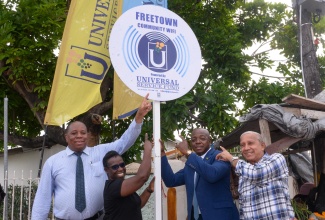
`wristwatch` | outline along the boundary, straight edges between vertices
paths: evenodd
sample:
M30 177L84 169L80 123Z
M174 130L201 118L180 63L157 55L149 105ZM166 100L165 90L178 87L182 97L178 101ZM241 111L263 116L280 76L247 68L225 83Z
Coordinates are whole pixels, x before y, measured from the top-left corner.
M239 160L239 157L235 156L233 156L230 162L232 164L234 160Z
M187 158L192 152L191 150L187 150L186 155Z

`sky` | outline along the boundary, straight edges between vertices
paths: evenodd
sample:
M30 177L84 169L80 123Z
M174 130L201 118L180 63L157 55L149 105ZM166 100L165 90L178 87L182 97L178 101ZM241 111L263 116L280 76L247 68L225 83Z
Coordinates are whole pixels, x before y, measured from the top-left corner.
M281 3L288 4L286 5L292 6L292 0L266 0L266 2Z

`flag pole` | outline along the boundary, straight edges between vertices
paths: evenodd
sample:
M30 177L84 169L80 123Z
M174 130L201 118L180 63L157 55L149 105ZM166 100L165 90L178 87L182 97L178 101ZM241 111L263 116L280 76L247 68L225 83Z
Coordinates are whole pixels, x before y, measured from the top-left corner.
M154 164L155 184L155 219L157 220L161 220L162 218L162 206L161 187L161 156L160 143L159 141L161 137L160 135L161 131L160 118L160 101L153 101L153 122L154 142Z
M39 166L38 172L38 176L36 177L40 178L42 164L44 152L45 147L45 143L47 134L47 126L48 126L46 123L44 131L45 132L43 140L41 155Z

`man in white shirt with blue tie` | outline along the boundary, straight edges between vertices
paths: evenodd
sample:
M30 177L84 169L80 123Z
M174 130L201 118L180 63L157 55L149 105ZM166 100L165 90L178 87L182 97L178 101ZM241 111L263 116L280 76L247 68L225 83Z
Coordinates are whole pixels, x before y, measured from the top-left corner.
M103 213L103 193L104 185L107 177L102 165L102 160L105 154L109 151L114 150L121 154L128 150L134 143L141 132L142 122L144 117L152 108L151 103L147 101L149 93L143 100L137 112L134 120L129 127L119 139L111 143L106 143L91 147L87 147L87 128L82 122L76 121L71 123L66 130L65 137L68 144L66 149L50 157L44 164L39 185L37 191L32 210L32 220L44 220L48 218L48 214L50 209L53 195L54 201L53 212L57 220L65 219L82 220L80 219L94 220L99 218ZM76 188L76 179L78 179L78 166L76 169L77 160L81 161L81 167L83 178L82 189ZM83 195L82 198L77 198L79 194Z

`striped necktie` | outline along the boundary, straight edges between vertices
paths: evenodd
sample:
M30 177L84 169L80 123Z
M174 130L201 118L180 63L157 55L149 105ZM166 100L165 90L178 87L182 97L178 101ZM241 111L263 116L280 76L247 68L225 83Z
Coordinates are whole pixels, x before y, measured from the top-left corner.
M84 178L84 174L83 163L81 157L82 152L75 152L75 156L76 154L78 156L77 160L76 169L76 178L75 197L75 208L80 212L81 212L86 208L85 189Z

